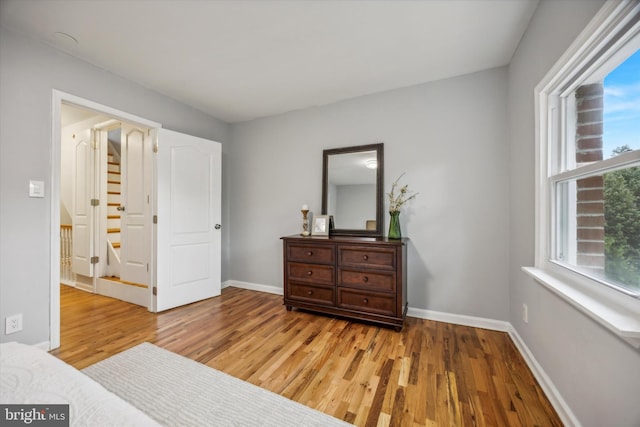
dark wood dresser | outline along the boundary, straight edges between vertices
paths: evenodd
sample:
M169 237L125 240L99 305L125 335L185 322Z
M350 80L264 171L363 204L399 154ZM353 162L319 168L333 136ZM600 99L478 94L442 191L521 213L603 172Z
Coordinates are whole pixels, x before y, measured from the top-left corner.
M397 331L402 328L407 309L407 267L406 256L408 239L393 239L369 237L305 237L297 236L282 237L284 249L284 304L289 311L293 307L360 320L364 320L395 327Z

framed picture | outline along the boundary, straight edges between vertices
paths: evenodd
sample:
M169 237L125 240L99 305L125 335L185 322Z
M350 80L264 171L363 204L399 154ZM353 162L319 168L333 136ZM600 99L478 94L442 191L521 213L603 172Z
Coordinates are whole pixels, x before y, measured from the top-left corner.
M329 217L326 215L315 215L313 219L311 230L311 235L324 236L329 236Z

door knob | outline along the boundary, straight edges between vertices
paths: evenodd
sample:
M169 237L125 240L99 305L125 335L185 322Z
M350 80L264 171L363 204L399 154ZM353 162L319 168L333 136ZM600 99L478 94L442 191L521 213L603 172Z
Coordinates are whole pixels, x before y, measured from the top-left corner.
M125 207L123 206L118 206L117 209L119 211L125 211Z
M219 224L215 224L214 228L217 230L221 229L221 225Z

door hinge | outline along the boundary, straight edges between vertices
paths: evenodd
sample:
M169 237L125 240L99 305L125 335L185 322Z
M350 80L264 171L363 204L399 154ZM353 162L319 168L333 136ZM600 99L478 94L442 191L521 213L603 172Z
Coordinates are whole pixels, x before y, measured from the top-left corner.
M149 264L146 264L146 271L149 272Z
M95 150L99 149L98 148L98 142L97 140L93 140L92 143L92 148Z
M91 202L91 206L99 206L99 199L91 199L90 204Z
M94 256L90 258L90 263L93 264L97 264L99 261L99 256Z
M153 224L157 224L158 219L156 214L155 216L154 214L153 219Z
M153 289L153 295L156 296L157 296L157 287L154 286Z
M158 145L159 144L155 143L153 145L153 152L156 153L158 152Z

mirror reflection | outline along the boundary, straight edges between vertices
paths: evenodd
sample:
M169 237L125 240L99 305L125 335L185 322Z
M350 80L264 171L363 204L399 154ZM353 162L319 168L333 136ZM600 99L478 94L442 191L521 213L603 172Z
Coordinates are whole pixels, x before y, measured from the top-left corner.
M331 233L335 235L348 235L381 236L383 227L382 220L382 193L383 171L383 143L323 150L323 190L322 213L331 216L333 220Z
M375 229L376 215L376 188L377 156L376 151L361 152L332 155L328 156L328 178L327 209L328 215L334 215L334 227L338 229L370 230Z

